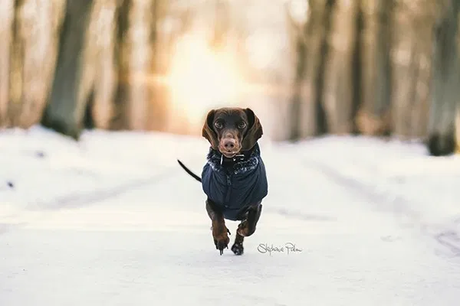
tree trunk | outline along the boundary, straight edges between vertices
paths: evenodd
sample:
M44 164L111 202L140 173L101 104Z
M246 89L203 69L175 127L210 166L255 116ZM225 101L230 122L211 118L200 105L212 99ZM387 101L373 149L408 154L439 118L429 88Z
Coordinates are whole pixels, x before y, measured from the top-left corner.
M410 83L407 95L406 103L406 111L404 112L405 120L405 125L403 130L403 134L410 138L415 137L414 128L414 110L418 109L421 105L418 105L418 96L417 89L420 77L420 57L418 53L418 47L416 43L414 43L412 51L410 60L408 78Z
M14 21L15 10L14 9L15 0L2 1L3 9L0 13L0 32L3 33L2 38L2 43L0 46L0 128L7 126L8 109L9 99L9 95L10 65L11 67L10 59L12 56L12 48L13 36L12 25Z
M394 0L378 0L377 3L378 10L377 15L378 20L377 23L376 56L376 74L374 111L374 115L379 123L378 133L385 135L389 135L391 132L390 115L392 95L392 63L391 59L392 37L393 12L394 6Z
M149 39L150 51L151 49L150 58L150 76L153 76L153 80L156 80L156 76L158 76L157 67L157 58L158 49L157 51L158 31L158 23L160 3L161 0L151 0L151 15L149 19L149 28L150 32ZM149 128L156 130L157 127L161 126L160 121L162 121L163 117L160 110L160 105L159 96L155 94L157 93L158 84L156 81L153 83L149 83L149 101L148 106L150 118L148 118Z
M92 0L83 0L79 1L67 0L63 24L60 33L60 38L58 55L53 83L48 104L45 109L41 125L78 140L82 130L87 100L79 98L80 85L82 76L85 40L91 12L92 4Z
M148 103L149 115L148 121L149 123L149 129L159 131L163 131L166 126L167 109L166 100L162 93L165 91L164 86L161 82L157 82L157 78L161 73L159 70L158 63L159 45L158 47L159 30L158 26L164 12L165 1L161 0L152 0L151 7L151 17L149 18L150 28L149 44L151 52L150 55L150 74L156 82L150 84L149 85L149 97L150 103Z
M296 54L297 60L295 72L295 77L293 87L293 93L290 110L290 127L289 140L294 141L299 140L301 136L300 129L301 117L302 89L304 82L306 67L306 58L307 48L306 44L302 38L297 37L296 42Z
M454 152L455 148L455 118L458 95L459 78L457 43L456 39L458 30L458 14L460 5L459 0L448 0L449 5L444 10L442 15L436 23L434 31L433 51L432 74L432 91L430 111L428 127L428 142L427 144L430 155L435 156L441 156L448 155Z
M10 64L9 87L8 121L10 126L18 126L21 110L24 102L23 96L24 88L24 39L21 32L21 12L24 1L22 0L14 0L14 14L12 26L12 38L10 50Z
M357 135L361 133L358 124L358 114L363 104L363 95L362 76L364 39L363 35L364 31L364 15L362 5L362 0L357 0L355 4L354 25L354 35L351 65L351 78L352 96L350 117L351 129L351 134Z
M103 129L109 129L113 114L116 76L115 72L115 15L117 7L117 0L99 0L94 2L93 11L91 15L90 28L92 32L88 32L85 66L85 79L84 86L81 93L89 99L87 114L92 117L92 121L94 128ZM85 128L90 128L85 125Z
M129 64L129 55L126 49L126 35L130 26L129 21L129 14L132 7L132 0L119 0L115 15L116 28L115 49L116 72L117 78L115 86L114 105L114 112L110 127L114 130L120 130L128 128L129 122L129 114L128 116L130 90L129 81L129 75L130 71Z
M89 91L87 98L87 99L83 120L83 125L85 129L90 130L95 128L96 124L93 112L94 105L95 103L94 98L95 100L95 92L94 85Z
M327 0L324 11L322 23L323 27L323 31L320 43L318 64L316 68L316 72L314 84L315 95L314 102L314 111L316 122L316 128L315 135L320 136L328 133L329 129L324 100L326 76L326 69L330 48L330 38L332 30L332 20L334 9L336 4L336 0Z
M460 154L460 103L457 103L457 107L456 122L456 154Z
M292 98L290 106L290 130L288 139L291 141L298 141L301 137L302 106L302 88L304 88L306 79L307 71L308 44L310 43L314 25L314 15L312 12L312 1L308 1L309 5L308 15L302 31L296 34L295 42L296 46L296 63Z

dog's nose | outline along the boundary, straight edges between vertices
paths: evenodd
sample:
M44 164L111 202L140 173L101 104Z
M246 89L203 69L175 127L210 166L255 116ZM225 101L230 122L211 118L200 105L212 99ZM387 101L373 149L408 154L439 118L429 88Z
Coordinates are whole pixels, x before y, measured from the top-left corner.
M232 151L235 147L235 140L233 139L229 139L225 141L224 144L225 149L228 149L226 150Z

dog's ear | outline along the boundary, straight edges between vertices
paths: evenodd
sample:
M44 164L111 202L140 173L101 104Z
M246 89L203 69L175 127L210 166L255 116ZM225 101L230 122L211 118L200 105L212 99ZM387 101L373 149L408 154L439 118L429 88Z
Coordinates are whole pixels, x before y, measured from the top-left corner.
M208 113L202 129L202 136L207 139L210 143L213 149L216 150L218 149L218 142L217 135L213 128L213 122L216 111L217 110L210 110Z
M259 119L258 118L255 114L250 108L245 108L245 112L248 118L248 129L243 139L242 148L243 151L247 151L253 148L257 141L262 137L263 133L263 129Z

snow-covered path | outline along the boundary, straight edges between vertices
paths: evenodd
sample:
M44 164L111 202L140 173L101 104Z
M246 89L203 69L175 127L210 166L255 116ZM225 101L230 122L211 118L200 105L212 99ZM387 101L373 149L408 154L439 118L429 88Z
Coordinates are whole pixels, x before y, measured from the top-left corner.
M262 149L269 176L270 192L256 233L245 241L245 255L236 257L229 249L220 257L212 242L209 220L204 209L204 198L199 184L181 170L174 161L178 156L198 173L202 166L207 145L200 140L169 140L171 151L165 156L154 155L154 162L144 140L152 136L140 136L138 141L115 150L110 169L104 168L93 148L104 136L95 134L86 140L84 158L78 155L82 148L69 149L67 159L61 160L58 179L48 172L57 167L53 162L41 166L29 161L28 168L36 176L42 176L43 186L34 191L35 196L21 190L20 178L12 168L0 175L0 179L15 179L15 190L0 192L0 216L0 306L69 305L309 305L457 305L460 297L460 260L422 230L414 220L393 209L386 197L370 197L370 187L362 191L337 178L345 173L338 166L338 161L302 147L274 146L267 143ZM96 163L101 170L93 183L85 186L89 178L66 177L65 170L95 169ZM297 251L263 253L263 245L281 248L288 243L295 244ZM428 224L459 217L454 213L432 220L422 213L416 215ZM2 138L4 149L21 152L10 140L21 136L7 135ZM329 173L320 162L322 156L329 166L333 165L338 173ZM47 152L46 156L63 156L62 149L71 145L59 144L61 152ZM40 142L22 141L30 144L26 150L38 150ZM0 165L7 166L7 155L0 155ZM237 223L228 221L230 230L234 234ZM48 179L53 182L52 188L46 189ZM125 158L124 167L115 162ZM152 163L153 170L145 169L147 163ZM169 142L158 135L154 140ZM118 146L114 140L105 146ZM23 162L27 157L15 156ZM84 159L74 162L77 155ZM370 165L363 162L363 170ZM66 192L57 190L62 185ZM66 187L66 181L74 187ZM127 158L138 155L138 159Z

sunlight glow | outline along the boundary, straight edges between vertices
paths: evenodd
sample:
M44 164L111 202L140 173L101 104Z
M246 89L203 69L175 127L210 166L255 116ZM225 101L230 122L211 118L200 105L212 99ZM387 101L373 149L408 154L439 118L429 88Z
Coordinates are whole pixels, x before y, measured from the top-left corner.
M235 104L242 82L238 72L236 59L229 54L225 53L221 53L217 54L207 47L206 42L193 37L186 37L178 43L173 59L173 62L169 77L169 81L172 91L172 102L175 109L186 113L190 123L201 123L203 117L209 109L219 106Z

